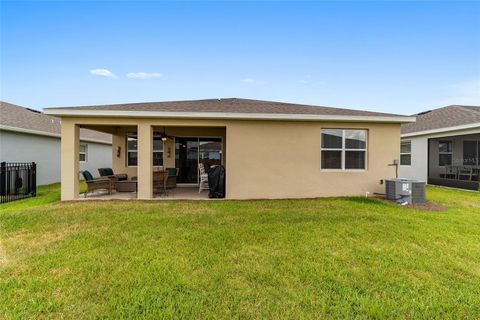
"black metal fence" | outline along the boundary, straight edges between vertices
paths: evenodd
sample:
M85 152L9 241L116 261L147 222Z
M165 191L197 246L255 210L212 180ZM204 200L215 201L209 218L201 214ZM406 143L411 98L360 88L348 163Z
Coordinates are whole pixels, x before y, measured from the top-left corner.
M16 200L36 196L36 165L34 162L30 163L14 163L0 162L0 203L5 203Z

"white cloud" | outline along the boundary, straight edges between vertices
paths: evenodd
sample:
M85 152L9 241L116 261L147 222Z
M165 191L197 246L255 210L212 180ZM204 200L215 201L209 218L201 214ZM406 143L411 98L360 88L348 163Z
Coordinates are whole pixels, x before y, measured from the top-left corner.
M462 82L450 85L446 87L446 90L449 95L445 100L441 101L440 105L457 104L463 104L480 105L480 75L478 77Z
M146 72L131 72L127 74L127 77L137 79L143 79L158 78L164 76L160 73L154 72L150 73Z
M107 69L93 69L89 71L92 75L103 76L103 77L116 78L115 74L114 74L110 71Z
M266 82L257 80L252 78L244 78L242 81L246 83L259 85L263 85L267 83Z

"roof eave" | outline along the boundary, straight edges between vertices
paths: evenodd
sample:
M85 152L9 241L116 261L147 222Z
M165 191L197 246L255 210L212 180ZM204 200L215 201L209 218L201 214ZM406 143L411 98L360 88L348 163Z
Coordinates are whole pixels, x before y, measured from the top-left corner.
M56 138L61 138L61 134L54 133L42 131L23 128L0 125L0 130L2 130L21 133L28 134L44 136ZM97 143L110 145L113 143L110 141L102 140L98 139L90 138L80 137L80 141Z
M478 122L476 123L456 126L441 128L412 132L407 133L403 133L402 132L401 137L409 137L427 135L457 131L464 130L472 129L476 128L480 128L480 123Z
M415 122L416 117L398 116L369 116L347 115L326 115L304 114L282 114L260 113L235 113L213 112L173 112L151 111L129 111L107 110L72 110L56 108L47 109L43 112L49 115L61 117L119 117L152 118L172 118L195 119L258 120L287 121L320 121L353 122L372 122L395 123L408 123Z

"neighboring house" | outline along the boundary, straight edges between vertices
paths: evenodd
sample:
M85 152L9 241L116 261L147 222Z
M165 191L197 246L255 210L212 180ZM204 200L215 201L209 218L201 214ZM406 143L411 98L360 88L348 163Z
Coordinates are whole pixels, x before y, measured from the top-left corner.
M48 184L60 181L60 153L61 119L46 115L41 112L0 101L0 162L35 162L37 166L37 185ZM98 167L111 167L112 154L111 143L111 135L82 128L80 136L79 155L80 163L79 170L87 169L96 175Z
M402 125L401 160L400 177L422 180L432 184L475 190L479 189L480 162L479 158L480 148L480 106L473 106L450 105L446 107L419 113L416 122Z
M179 168L178 184L198 184L198 163L208 160L220 162L226 167L226 199L299 198L372 194L376 192L384 192L384 179L395 177L395 161L399 159L400 147L400 127L402 123L412 122L416 118L382 113L274 102L232 98L189 101L180 101L57 108L45 109L46 114L62 117L62 200L71 200L79 197L77 149L79 142L79 128L93 129L112 134L114 155L112 165L115 172L137 177L138 185L137 199L149 199L153 197L153 166L160 165ZM199 154L213 159L200 159Z

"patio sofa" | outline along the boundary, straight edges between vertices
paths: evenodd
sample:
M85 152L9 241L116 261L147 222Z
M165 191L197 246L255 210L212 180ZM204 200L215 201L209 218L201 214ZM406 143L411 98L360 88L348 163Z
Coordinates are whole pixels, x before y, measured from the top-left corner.
M113 169L109 168L99 168L98 171L101 177L106 177L114 180L115 181L123 181L128 180L128 175L123 173L124 174L114 174Z

